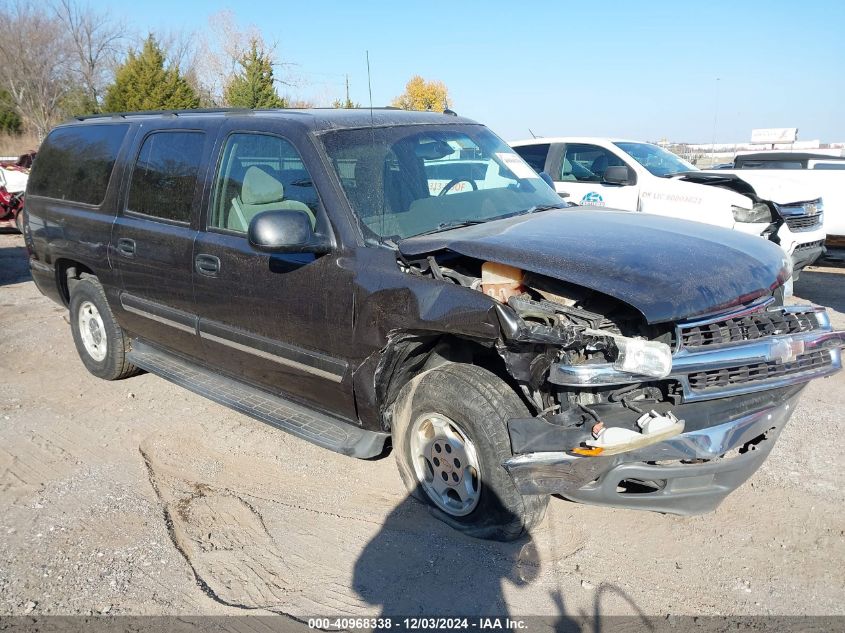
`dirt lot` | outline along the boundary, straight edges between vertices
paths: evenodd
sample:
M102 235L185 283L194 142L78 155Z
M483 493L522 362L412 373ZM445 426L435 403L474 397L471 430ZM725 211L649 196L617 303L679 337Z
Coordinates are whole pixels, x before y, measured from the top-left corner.
M812 383L765 466L713 514L689 518L588 507L553 498L545 521L532 540L513 544L486 543L461 536L434 519L423 506L407 498L392 460L358 461L327 452L246 418L148 374L113 384L89 376L76 356L65 311L40 295L29 279L21 236L0 234L0 555L0 614L209 614L273 612L303 617L321 614L584 614L845 614L845 478L841 444L845 433L845 374ZM845 327L845 269L818 267L795 284L797 296L834 308L837 327Z

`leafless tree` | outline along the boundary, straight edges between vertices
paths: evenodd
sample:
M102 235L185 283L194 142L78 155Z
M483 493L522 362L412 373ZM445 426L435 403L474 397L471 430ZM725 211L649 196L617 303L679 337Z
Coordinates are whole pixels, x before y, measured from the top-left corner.
M125 46L126 30L123 24L113 19L108 12L96 12L86 6L82 6L73 0L57 0L54 9L56 15L63 25L72 48L71 55L71 67L92 108L97 108L101 95L109 76Z
M199 82L202 86L201 93L208 94L213 105L223 105L223 90L235 73L243 56L251 47L254 42L262 55L266 54L273 58L277 44L267 44L259 28L253 25L242 28L238 25L235 15L231 11L223 10L210 16L208 22L209 27L207 33L198 38L195 71ZM276 82L285 86L290 86L294 83L277 72ZM274 60L273 65L277 70L287 69L292 65Z
M23 121L42 139L62 115L62 101L72 87L71 54L72 46L60 20L48 12L35 8L34 4L25 0L14 0L0 5L0 19L4 23L4 32L15 36L0 37L0 83L8 90Z

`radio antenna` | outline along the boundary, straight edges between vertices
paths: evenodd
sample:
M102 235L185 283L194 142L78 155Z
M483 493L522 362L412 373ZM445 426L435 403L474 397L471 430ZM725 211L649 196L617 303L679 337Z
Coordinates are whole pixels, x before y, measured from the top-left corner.
M371 76L370 69L369 54L367 49L366 52L366 59L368 79L369 102L370 106L371 122L371 126L375 127L374 126L373 105L372 97Z
M366 58L368 81L368 86L371 122L371 143L373 148L375 148L375 130L373 110L372 93L371 78L369 56L369 51L365 50ZM380 212L381 239L383 239L385 231L385 213L383 197L383 191Z
M531 134L534 139L538 138L537 137L529 127L528 130Z

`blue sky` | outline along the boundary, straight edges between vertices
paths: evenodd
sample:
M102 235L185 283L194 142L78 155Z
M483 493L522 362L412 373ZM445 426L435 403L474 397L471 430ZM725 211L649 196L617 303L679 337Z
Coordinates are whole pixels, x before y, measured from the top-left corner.
M798 127L801 140L845 141L845 1L794 1L617 2L606 0L512 2L406 1L381 2L309 0L305 2L224 2L192 0L146 0L134 4L105 0L92 0L92 5L124 18L133 32L168 30L203 31L209 15L224 9L232 10L241 26L255 24L269 42L277 42L277 57L293 64L287 72L299 83L287 93L326 102L343 95L344 74L349 74L352 100L368 104L365 51L369 49L374 105L388 104L414 73L447 83L456 111L485 123L506 139L528 137L530 128L537 134L615 135L640 139L711 142L715 130L718 142L747 142L753 127Z

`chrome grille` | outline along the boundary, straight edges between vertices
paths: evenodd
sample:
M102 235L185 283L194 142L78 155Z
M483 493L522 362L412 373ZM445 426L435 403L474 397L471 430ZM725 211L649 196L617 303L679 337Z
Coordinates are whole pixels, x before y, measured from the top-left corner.
M705 391L709 389L716 389L775 379L787 376L793 376L804 372L827 368L832 365L832 357L829 350L820 350L800 355L794 361L785 363L775 362L764 362L693 373L688 376L690 388L694 391Z
M677 324L675 332L676 340L671 376L678 381L685 401L704 400L804 383L814 378L832 374L842 368L842 350L845 346L845 332L834 332L825 309L809 306L786 306L772 307L773 298L769 297L716 316Z
M821 247L824 243L824 239L797 245L794 250L799 251L815 249Z
M699 325L679 327L679 343L681 348L692 349L747 341L787 334L793 334L811 331L819 327L816 311L811 309L805 311L785 310L781 308L762 311L736 317Z
M784 219L787 225L792 231L807 231L821 226L822 222L822 214L809 216L809 215L788 216Z

